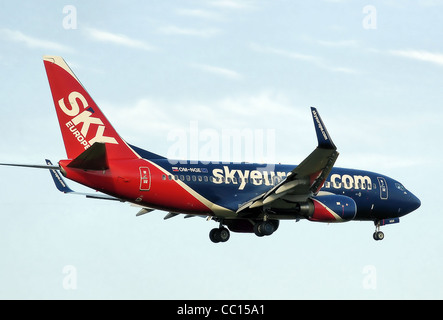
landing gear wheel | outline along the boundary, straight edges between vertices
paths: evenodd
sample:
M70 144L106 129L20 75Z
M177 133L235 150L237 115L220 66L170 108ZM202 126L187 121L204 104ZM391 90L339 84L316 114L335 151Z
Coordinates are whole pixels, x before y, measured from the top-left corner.
M275 224L269 221L262 221L264 222L256 223L254 226L254 233L259 237L272 235L275 230L277 229L278 225L279 224Z
M260 224L258 223L256 223L253 228L255 235L259 237L263 237L265 235L261 233L259 229Z
M378 231L374 232L373 236L374 240L379 241L379 240L383 240L384 238L384 233L381 231Z
M210 240L214 243L216 243L220 242L220 240L218 236L218 230L220 229L216 228L215 228L210 231L209 236Z
M210 231L209 236L211 241L215 243L228 241L230 237L230 233L228 229L223 227L221 228L215 228Z
M218 232L218 236L221 242L225 242L229 240L230 236L230 233L228 229L226 228L220 228Z
M373 234L373 239L377 241L385 239L384 238L384 234L381 230L380 232L380 221L378 220L374 221L374 222L376 229L374 233Z

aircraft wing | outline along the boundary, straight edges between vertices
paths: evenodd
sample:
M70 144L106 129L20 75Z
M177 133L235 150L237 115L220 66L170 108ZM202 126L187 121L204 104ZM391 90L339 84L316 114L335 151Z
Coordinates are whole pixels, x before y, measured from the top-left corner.
M239 214L247 209L251 209L268 205L272 207L272 202L287 195L296 195L302 200L317 194L323 185L331 170L339 154L336 147L331 138L316 108L311 107L311 111L317 136L318 144L317 148L295 168L291 172L285 179L268 191L248 201L240 206L236 213Z

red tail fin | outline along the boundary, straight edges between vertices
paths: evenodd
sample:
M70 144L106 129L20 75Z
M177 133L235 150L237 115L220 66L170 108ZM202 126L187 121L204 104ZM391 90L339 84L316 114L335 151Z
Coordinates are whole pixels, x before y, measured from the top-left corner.
M69 159L74 159L96 142L106 143L107 159L124 159L139 158L136 152L126 144L124 140L120 137L90 96L72 71L61 57L55 56L43 56L44 62L63 138L67 155Z

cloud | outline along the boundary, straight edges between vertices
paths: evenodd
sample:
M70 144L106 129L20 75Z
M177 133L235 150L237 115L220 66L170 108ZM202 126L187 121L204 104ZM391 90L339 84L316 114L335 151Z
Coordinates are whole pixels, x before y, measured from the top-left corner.
M218 29L211 28L209 29L202 29L184 28L171 25L172 26L169 26L163 27L159 29L159 32L167 35L181 35L188 36L207 37L211 37L217 35L222 32Z
M233 70L225 68L214 66L203 64L192 64L192 66L197 68L203 71L207 72L227 78L237 80L242 78L241 74Z
M304 54L298 52L265 46L260 45L253 43L250 46L252 50L259 52L272 54L284 57L295 60L299 60L301 61L308 62L314 65L328 70L334 72L344 73L349 74L354 74L358 72L354 69L345 67L336 66L330 63L321 57L316 56L312 55Z
M443 0L419 0L417 4L425 7L430 7L439 6L443 5Z
M54 51L71 52L74 50L69 47L59 43L47 40L36 38L25 34L21 32L16 30L4 29L0 29L0 36L8 40L24 44L29 47L33 48L37 48Z
M289 51L281 49L264 46L253 43L252 45L251 43L251 48L255 51L264 53L268 53L277 55L292 59L305 61L315 63L319 63L321 60L321 58L311 55L302 54L297 52Z
M242 9L250 9L255 7L253 6L252 1L246 0L215 0L217 1L213 1L209 2L209 5L220 8L229 9L239 10Z
M150 45L143 41L137 39L133 39L127 36L122 34L118 34L92 28L84 28L89 37L95 40L103 42L111 43L116 45L128 47L138 49L146 50L148 51L155 50L155 47Z
M319 40L316 42L320 45L330 47L356 47L358 46L358 42L355 40L345 40L333 41Z
M418 155L419 156L411 156L405 157L401 155L386 154L374 153L363 153L349 153L345 155L342 155L339 161L339 166L346 167L352 167L356 165L354 164L359 164L359 166L368 170L378 170L385 171L395 169L403 169L423 166L432 165L435 161L432 159Z
M295 106L284 94L273 91L262 91L251 94L228 96L203 102L194 100L156 99L146 97L121 105L116 104L112 100L102 103L103 109L109 114L109 118L114 124L119 133L129 142L141 147L166 156L176 142L169 139L173 133L183 133L186 143L199 143L198 156L201 160L252 161L263 161L272 158L277 147L282 152L288 149L279 141L274 138L279 127L290 128L294 122L301 123L296 126L295 133L309 130L314 135L312 128L312 121L303 121L310 118L308 108L301 110ZM252 154L242 151L242 159L231 153L223 153L222 144L223 133L234 133L242 133L246 132L252 134L255 143L249 148L256 148ZM205 146L219 150L214 156L209 156L204 150ZM215 146L210 145L210 137L219 137ZM185 158L196 159L188 147L189 154ZM293 149L289 148L288 158L294 157ZM192 135L191 130L196 128L200 134ZM251 122L251 114L259 115ZM305 141L300 141L297 146L305 145ZM308 140L307 147L310 152L311 146ZM147 144L146 136L151 141ZM300 154L301 160L305 154ZM274 163L274 159L268 161Z
M176 12L178 15L187 16L195 18L200 18L210 20L222 20L223 18L217 13L211 11L199 9L177 9Z
M337 3L344 3L348 1L346 0L323 0L324 2Z
M354 74L359 73L354 69L346 67L340 67L330 66L326 66L324 67L333 72L335 72L350 74Z
M273 125L280 126L282 122L288 121L290 124L294 121L303 122L299 119L309 119L309 112L307 107L301 111L294 104L287 96L280 92L266 90L248 94L228 96L203 102L194 100L156 99L149 97L143 97L131 102L120 105L112 101L102 101L102 107L109 115L109 119L117 123L126 132L131 136L143 137L150 134L163 132L176 128L187 128L190 121L203 121L206 128L216 128L225 127L240 128L253 126L255 128L266 128ZM251 124L250 119L251 113L268 116L257 116ZM224 115L225 123L220 122L220 115ZM305 125L311 128L311 122L307 121ZM304 122L296 128L304 128ZM285 114L285 119L281 119L281 114Z
M398 56L404 57L417 60L428 62L439 65L443 65L443 54L439 53L434 53L426 51L420 50L390 50L389 53L393 55Z

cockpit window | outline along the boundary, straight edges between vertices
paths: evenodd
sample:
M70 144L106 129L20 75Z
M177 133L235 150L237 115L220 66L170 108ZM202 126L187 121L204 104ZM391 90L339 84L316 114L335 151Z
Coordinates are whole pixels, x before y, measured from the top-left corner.
M399 183L395 183L396 188L404 192L406 191L406 190L403 185Z

